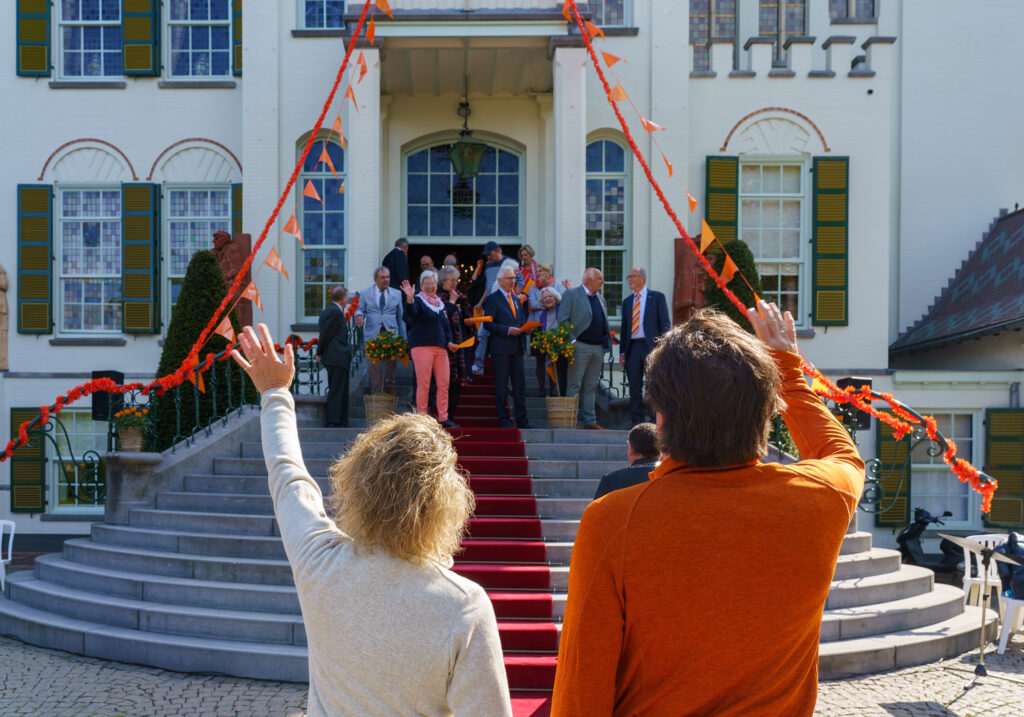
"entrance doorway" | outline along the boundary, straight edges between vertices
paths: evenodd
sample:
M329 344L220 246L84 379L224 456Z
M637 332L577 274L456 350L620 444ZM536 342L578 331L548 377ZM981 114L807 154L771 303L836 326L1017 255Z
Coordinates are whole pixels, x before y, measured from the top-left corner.
M421 270L421 261L424 256L430 256L433 260L436 269L441 269L446 255L453 254L456 258L456 266L461 273L459 286L460 290L464 292L468 289L472 274L479 260L487 261L481 254L484 242L477 244L427 243L410 242L408 255L410 267L410 276L413 281L417 281ZM508 258L516 259L520 245L516 243L501 243L502 253Z

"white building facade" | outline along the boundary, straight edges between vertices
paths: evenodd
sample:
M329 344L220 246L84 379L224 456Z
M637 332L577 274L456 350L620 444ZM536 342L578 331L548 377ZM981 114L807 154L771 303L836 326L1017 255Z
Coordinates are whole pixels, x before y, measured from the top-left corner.
M797 314L803 351L825 374L865 376L924 413L940 413L970 461L986 464L986 410L1010 407L1024 361L985 362L891 369L888 346L924 312L997 212L1024 197L1020 143L1013 140L1024 100L1009 92L1024 54L1013 33L1024 24L1024 6L1013 0L994 0L982 13L950 0L601 0L579 5L605 33L597 48L624 59L612 68L639 114L668 129L651 139L626 103L622 106L640 147L691 235L699 233L703 213L720 238L746 240L757 260L765 295ZM16 66L0 74L5 97L5 158L0 220L15 238L0 245L0 262L9 277L8 367L0 381L3 425L89 378L91 370L114 369L137 381L153 378L174 299L189 258L219 229L259 235L301 153L339 66L363 4L336 0L189 0L17 0L0 21L5 46L17 48ZM264 309L255 314L278 335L312 336L327 288L339 282L360 291L398 236L411 241L410 255L455 253L469 266L487 240L497 240L509 254L528 242L560 278L578 281L586 265L603 268L610 307L624 299L627 268L644 266L652 289L673 290L676 230L632 155L576 29L562 18L562 0L391 0L395 20L376 12L374 44L360 40L323 128L256 260L276 247L292 280L265 270L257 279ZM21 536L84 534L102 508L68 498L67 477L43 465L37 497L19 507L3 493L0 515L17 519ZM954 510L954 528L981 530L978 500L948 472L915 454L913 476L875 538L886 546L911 505ZM446 151L463 126L457 108L468 100L470 130L488 146L478 177L466 183L453 178ZM64 414L79 448L104 443L105 425L89 421L86 400ZM873 430L858 435L866 459L880 450ZM281 231L294 210L306 247ZM317 187L323 203L300 197L307 179ZM11 463L0 466L0 486L11 490ZM340 113L345 146L328 129ZM696 214L687 214L686 189L700 201ZM356 102L341 99L350 81ZM318 161L326 149L334 170Z

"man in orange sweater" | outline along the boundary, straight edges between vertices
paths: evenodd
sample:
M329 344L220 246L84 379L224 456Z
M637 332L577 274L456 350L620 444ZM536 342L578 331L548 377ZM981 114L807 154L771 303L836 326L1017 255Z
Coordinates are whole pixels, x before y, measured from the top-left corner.
M645 483L616 491L592 503L582 517L571 560L569 586L553 698L552 717L622 715L681 717L685 715L812 715L817 695L817 654L821 618L842 541L863 487L864 465L847 433L807 386L800 368L793 317L764 302L747 314L759 338L752 337L724 315L705 310L666 334L647 361L648 390L657 415L660 448L666 457ZM771 418L780 409L803 460L790 465L758 462L766 452Z

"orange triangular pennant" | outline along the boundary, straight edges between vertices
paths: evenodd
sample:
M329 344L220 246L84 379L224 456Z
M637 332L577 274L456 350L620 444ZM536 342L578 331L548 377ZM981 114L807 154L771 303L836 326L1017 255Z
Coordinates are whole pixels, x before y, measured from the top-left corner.
M339 194L343 194L345 190L345 183L343 179L339 186L338 192Z
M665 128L641 116L640 120L643 127L647 132L652 133L658 131L664 131Z
M336 178L338 175L332 161L329 156L325 146L320 153L319 163L326 164L331 171Z
M723 279L728 283L733 279L738 269L737 265L734 262L726 253L725 263L721 272Z
M570 0L565 0L562 10L563 17L565 18L567 22L573 22L571 12L570 4Z
M243 292L241 298L248 299L254 302L261 311L263 310L261 299L257 288L254 282L252 280Z
M376 6L382 11L390 17L388 18L394 19L392 11L390 6L388 0L375 0Z
M343 132L340 115L335 118L333 125L332 126L332 132L337 134L340 143L343 149L347 149L346 142Z
M761 318L764 318L764 313L761 308L760 304L762 300L755 292L754 297L755 306L757 310L758 314Z
M700 250L702 254L707 250L715 239L715 236L712 230L706 221L706 219L702 219L701 245Z
M358 56L357 63L360 69L360 74L356 84L361 83L368 71L368 69L364 53L365 52L361 51Z
M308 197L317 200L323 205L323 201L311 180L307 180L302 193L304 197Z
M366 36L368 42L372 45L375 39L375 22L373 18L371 18L368 25Z
M616 84L609 93L609 99L615 102L621 102L627 100L628 98L627 94L621 84Z
M264 260L264 264L284 275L286 279L290 278L284 266L281 258L276 247L272 247L272 248L268 255Z
M190 358L189 363L192 368L192 370L186 378L196 386L201 393L205 393L205 387L202 375L197 369L199 364L198 356L196 355Z
M664 152L662 152L662 156L665 163L667 167L669 176L670 178L673 176L674 170L672 163L668 159Z
M234 343L235 339L235 332L228 317L225 317L220 323L214 331L214 333L223 337L228 340L229 343Z
M585 25L591 37L593 38L600 35L603 40L606 34L600 28L589 21L585 21Z
M299 226L293 213L284 227L283 232L293 235L299 240L301 245L305 248L304 243Z
M553 383L557 384L558 382L555 366L548 362L546 370L551 379Z
M613 54L606 52L601 52L602 55L608 67L611 67L618 62L622 60L622 58Z
M359 112L358 107L352 86L349 84L346 91L343 99L351 99L357 113Z
M690 209L690 213L693 213L698 203L696 199L688 189L686 193L689 204Z

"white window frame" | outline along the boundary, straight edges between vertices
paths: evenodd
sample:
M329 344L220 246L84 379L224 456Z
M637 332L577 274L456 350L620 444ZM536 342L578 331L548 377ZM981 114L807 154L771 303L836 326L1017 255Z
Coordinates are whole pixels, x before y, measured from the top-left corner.
M873 13L871 16L857 16L856 9L858 0L845 0L847 7L847 13L845 17L832 19L830 14L830 24L838 21L845 24L856 23L873 24L877 22L878 12L878 0L874 0L872 5Z
M979 465L980 457L983 453L983 411L979 409L965 408L944 408L921 410L922 415L946 414L951 416L966 415L971 416L971 456L958 452L958 456L965 459L975 465ZM943 518L944 528L950 530L979 530L983 528L980 516L980 497L977 492L966 487L968 521L959 521ZM914 478L917 471L944 472L949 480L959 481L942 459L941 455L935 457L931 463L913 461L911 464L910 515L913 519L913 509L917 504L915 500L916 482ZM927 441L919 444L912 458L927 457ZM954 435L945 437L955 440Z
M619 24L608 24L598 21L602 18L597 18L598 8L600 4L600 12L603 12L605 9L603 0L600 2L591 1L589 5L594 16L593 20L595 25L604 28L633 27L633 0L624 0L623 5L623 21Z
M306 0L296 0L296 27L300 29L319 30L337 30L344 29L344 24L340 27L311 27L306 24L306 17L305 10ZM344 12L348 11L351 0L345 0L345 8ZM327 0L316 0L319 2L325 3Z
M350 285L348 268L351 248L349 217L347 173L349 157L347 149L342 148L336 137L332 135L331 142L343 150L345 157L345 166L337 172L337 179L345 185L343 213L343 225L345 233L345 244L318 245L308 244L305 248L296 240L296 270L299 280L295 282L297 293L297 319L299 323L315 322L328 303L326 297L317 314L309 315L305 314L305 251L337 250L344 251L342 273L345 285L353 296L357 288ZM321 170L312 173L301 170L294 189L297 196L297 207L295 215L301 231L304 226L304 207L305 199L302 194L307 179L314 178L323 179L328 178L333 180L334 176L328 167L321 166ZM313 142L327 142L328 136L324 134L317 137ZM300 157L305 143L304 140L296 151Z
M618 177L623 178L624 196L623 223L623 243L621 248L603 245L592 247L586 244L586 218L585 218L583 243L584 257L588 251L611 252L621 252L623 269L621 282L622 290L621 296L623 300L631 294L626 278L630 268L632 268L632 240L633 206L631 149L620 137L606 134L597 134L587 138L584 149L584 201L586 201L586 182L592 179L610 179ZM624 172L586 172L586 148L597 141L607 141L619 146L624 151ZM620 302L609 302L607 307L610 318L619 318ZM607 291L603 291L604 295L607 301Z
M233 55L234 49L233 24L233 0L228 0L228 14L226 20L218 20L180 21L171 19L170 14L169 0L163 0L165 17L162 34L164 61L168 79L201 82L215 82L233 79ZM172 27L190 27L194 26L226 26L228 33L228 40L227 47L228 59L227 72L223 74L197 75L192 74L182 75L175 75L173 69ZM190 53L192 52L190 39Z
M739 158L739 172L737 192L737 237L743 240L743 198L758 199L783 198L799 198L801 202L800 218L799 257L793 260L773 260L760 258L754 247L750 247L760 276L760 264L765 263L796 263L798 268L798 283L797 298L799 311L794 315L795 323L798 328L805 328L809 326L810 316L810 287L809 252L811 208L813 201L811 190L810 158L801 155L746 155ZM800 195L768 194L744 194L742 187L742 171L744 165L750 166L777 165L800 166L801 190ZM766 298L770 294L765 290Z
M92 505L60 505L60 484L64 476L60 463L57 459L55 445L45 440L47 460L47 489L49 493L49 505L48 514L94 516L103 514L105 501ZM93 423L103 427L103 433L75 433L76 424L74 416L90 416L90 410L66 409L61 413L61 422L67 431L69 440L74 447L76 437L94 435L93 448L101 457L107 449L107 422L99 421ZM51 435L59 443L64 443L64 432L56 428ZM75 447L74 456L75 460L81 460L83 452ZM66 467L69 472L78 470L73 464ZM66 451L63 457L70 462L71 455Z
M190 183L188 184L166 184L163 188L163 200L162 215L164 219L162 228L162 241L163 265L166 269L163 273L162 289L163 325L168 327L173 307L171 302L172 296L172 279L184 277L171 277L171 223L181 221L217 221L217 218L171 217L171 193L178 191L226 191L228 212L225 218L226 230L231 234L232 224L232 185L218 183L212 184ZM209 238L209 250L213 247L212 231Z
M64 58L65 54L63 32L63 27L107 27L116 26L120 34L123 21L123 8L122 3L118 1L119 15L117 22L100 20L92 21L79 20L75 21L65 21L63 17L63 3L59 0L54 0L57 19L55 37L56 50L55 54L58 79L67 81L82 82L100 82L121 80L125 77L123 69L123 50L118 51L122 56L122 73L114 75L101 74L97 75L65 75L64 70ZM102 0L101 1L101 17L102 15ZM84 52L83 49L75 52ZM123 47L123 34L122 36L122 49Z
M65 221L63 214L63 196L65 192L108 191L122 192L122 185L100 184L78 185L56 186L56 206L54 214L54 281L53 294L56 306L56 335L73 337L90 336L119 336L123 335L124 317L122 300L122 309L121 326L115 330L84 329L66 329L63 322L65 305L63 279L107 279L116 278L122 282L123 270L116 275L65 275L63 269L63 225ZM123 225L123 216L124 210L122 197L121 215L116 220ZM66 219L69 222L82 222L82 217ZM124 238L122 230L122 251ZM121 293L123 301L123 282Z

